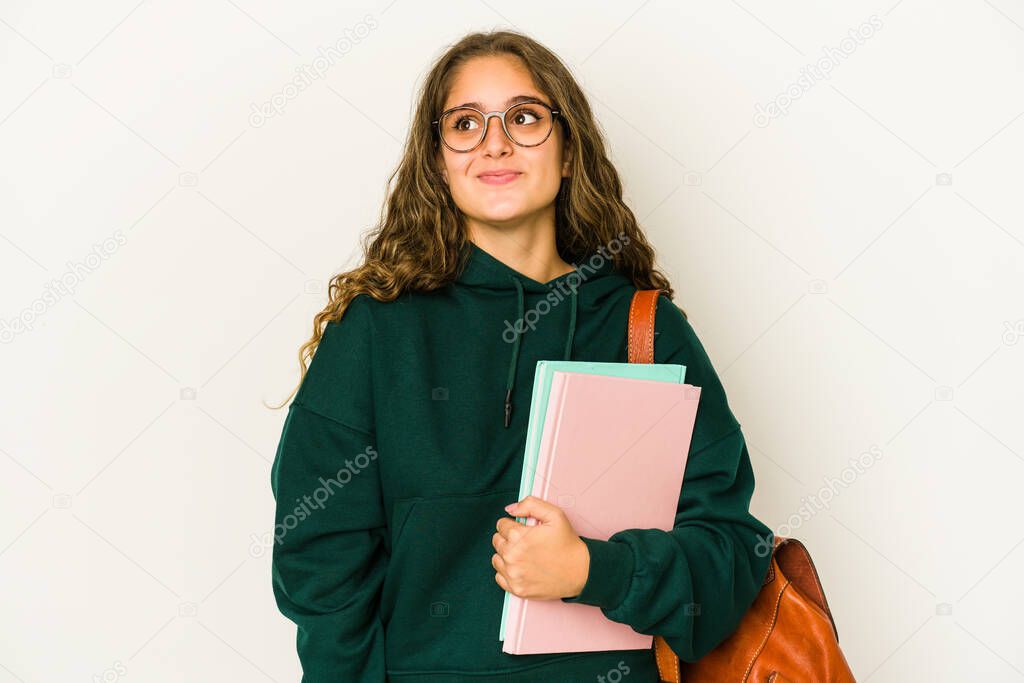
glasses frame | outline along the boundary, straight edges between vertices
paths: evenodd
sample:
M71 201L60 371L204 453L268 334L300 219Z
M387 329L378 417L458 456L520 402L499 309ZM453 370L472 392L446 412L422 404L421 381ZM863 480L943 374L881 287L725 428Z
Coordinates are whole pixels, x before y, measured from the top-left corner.
M554 118L560 114L560 110L555 109L541 100L532 99L514 103L502 111L484 112L471 106L456 106L441 112L435 120L430 123L435 127L439 138L443 145L453 152L460 153L467 153L476 149L486 138L491 117L498 117L501 121L502 130L511 142L522 147L534 147L544 143L549 137L554 128ZM552 118L551 126L543 139L536 143L529 145L516 141L509 132L505 117L510 110L525 104L539 104L548 110ZM476 112L484 117L483 130L477 143L471 148L464 150L454 148L446 142L441 127L441 120L450 113L462 109L466 109Z

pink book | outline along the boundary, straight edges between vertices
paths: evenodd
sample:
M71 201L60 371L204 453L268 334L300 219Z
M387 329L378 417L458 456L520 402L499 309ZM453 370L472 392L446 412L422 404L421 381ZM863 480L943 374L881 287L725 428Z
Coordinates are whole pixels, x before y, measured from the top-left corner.
M605 541L616 531L633 528L673 529L700 393L699 386L660 381L557 371L553 375L532 494L562 508L578 534ZM553 600L526 600L511 594L503 651L510 654L534 654L652 648L653 636L637 633L629 625L609 620L597 606ZM528 517L526 524L532 526L538 522Z

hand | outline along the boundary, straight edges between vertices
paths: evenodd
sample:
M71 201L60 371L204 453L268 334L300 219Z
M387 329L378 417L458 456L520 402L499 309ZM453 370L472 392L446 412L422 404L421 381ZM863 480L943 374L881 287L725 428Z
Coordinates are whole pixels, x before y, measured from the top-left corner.
M519 597L533 599L554 599L577 596L581 592L589 574L589 551L560 507L533 496L527 496L521 501L507 507L507 511L514 516L535 518L538 523L533 526L528 526L512 518L502 517L496 523L497 531L492 538L492 544L496 552L492 557L492 566L496 571L495 580L502 589Z

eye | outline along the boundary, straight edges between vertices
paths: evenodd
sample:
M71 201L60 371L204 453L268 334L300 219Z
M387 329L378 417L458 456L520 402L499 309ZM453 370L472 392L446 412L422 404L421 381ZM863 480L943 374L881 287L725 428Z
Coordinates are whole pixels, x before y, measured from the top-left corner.
M471 130L479 125L474 116L466 115L460 115L453 121L452 126L455 130L465 131L466 130Z
M511 121L516 125L529 125L537 122L543 117L537 112L530 109L519 109L514 114Z

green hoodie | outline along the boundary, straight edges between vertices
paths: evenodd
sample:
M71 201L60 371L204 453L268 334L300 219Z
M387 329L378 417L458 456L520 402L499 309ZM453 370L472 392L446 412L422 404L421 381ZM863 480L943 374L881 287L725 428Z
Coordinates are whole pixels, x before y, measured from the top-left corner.
M470 241L457 281L432 292L408 292L387 304L359 294L339 321L329 323L286 417L270 478L277 506L271 580L278 607L295 625L304 683L557 683L658 680L651 649L533 655L506 655L497 637L504 598L491 563L494 526L518 496L535 363L543 359L626 362L627 313L636 286L601 251L580 262L576 270L544 283L525 277ZM655 362L686 365L686 382L703 388L673 530L625 529L604 540L582 537L590 553L589 576L580 595L561 600L599 606L606 617L646 634L663 636L681 659L695 661L730 634L752 602L768 569L771 530L747 511L755 482L745 441L708 356L682 312L663 294L657 305Z

